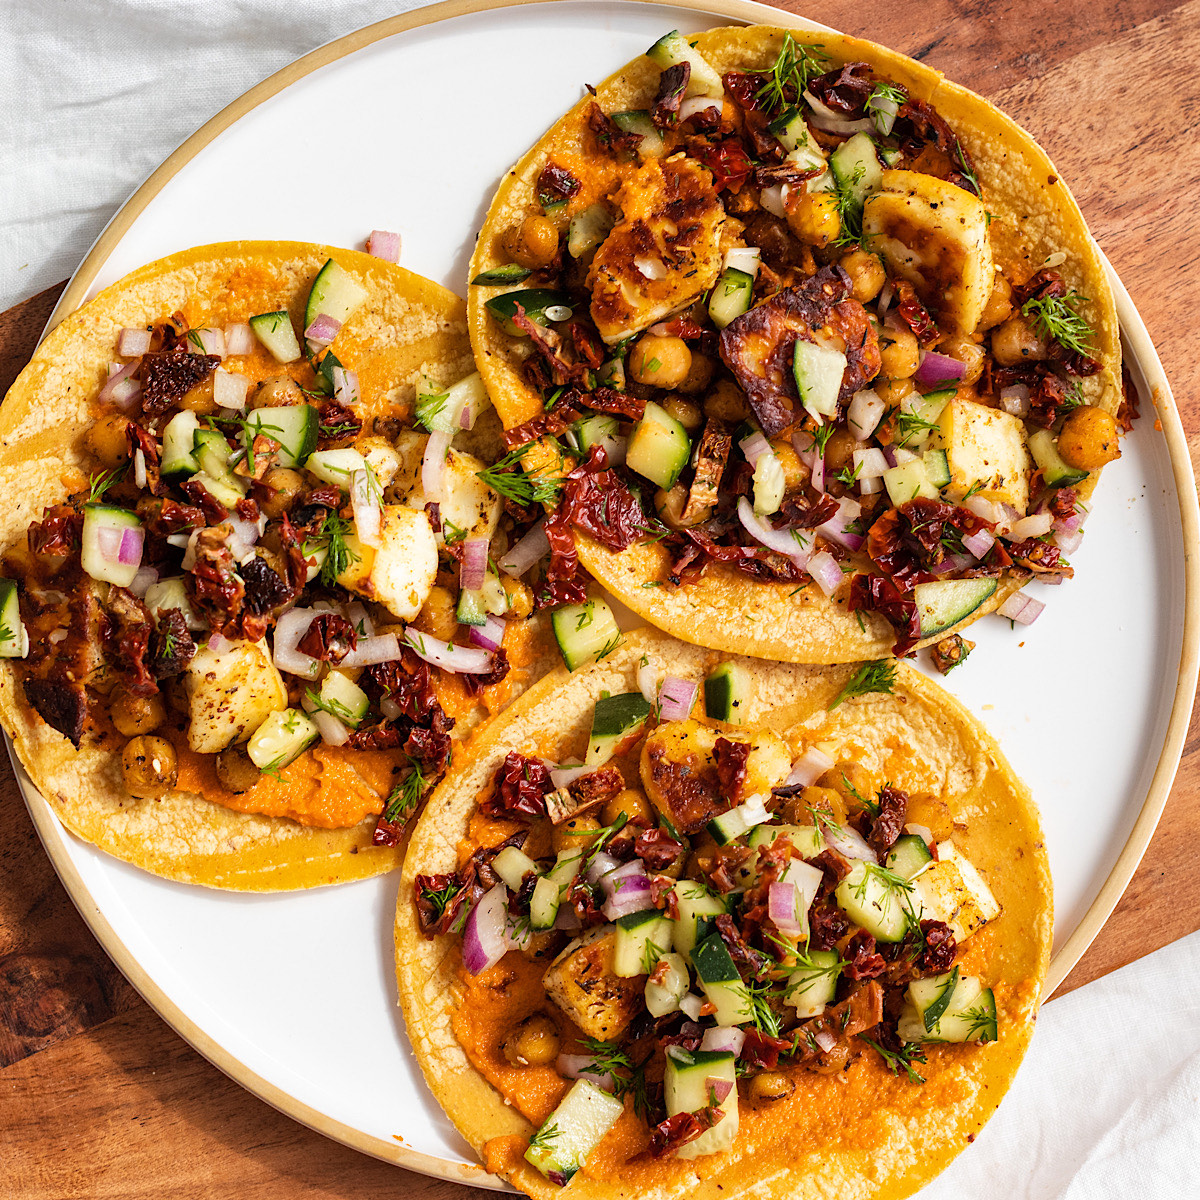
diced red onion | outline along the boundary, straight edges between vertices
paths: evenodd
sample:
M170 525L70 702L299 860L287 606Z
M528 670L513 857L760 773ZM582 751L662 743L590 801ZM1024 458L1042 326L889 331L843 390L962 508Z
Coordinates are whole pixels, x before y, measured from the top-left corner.
M384 695L379 702L380 711L385 718L392 721L397 721L404 715L403 711L395 699L388 695Z
M782 934L800 935L804 927L799 914L799 893L794 883L778 881L770 884L768 892L768 916Z
M863 535L847 531L848 527L861 517L862 507L859 502L849 497L840 497L838 501L838 512L816 530L829 540L837 543L853 551L860 549L864 540Z
M887 278L879 295L877 303L877 315L880 321L884 320L891 303L894 293L894 285L891 277Z
M1081 528L1072 531L1060 530L1055 532L1053 540L1064 555L1071 555L1079 548L1084 536L1084 532Z
M886 95L873 93L868 99L867 108L877 131L881 137L886 137L891 134L899 109L898 102L893 98Z
M605 852L601 851L594 856L587 869L586 876L588 882L594 884L598 882L608 874L618 869L621 865L620 861Z
M782 219L786 218L786 211L784 200L783 189L785 185L777 184L761 190L759 199L761 207L773 215Z
M955 553L945 557L942 562L931 568L933 574L943 576L958 573L974 566L977 560L969 554Z
M393 263L398 263L401 250L401 237L399 233L386 231L373 230L367 240L367 250L371 255Z
M705 1051L731 1053L735 1055L740 1055L746 1036L745 1030L735 1026L717 1026L705 1030L700 1043L700 1050Z
M424 453L422 467L422 487L426 502L440 503L444 499L443 486L445 463L452 435L444 432L435 432L430 434Z
M690 992L681 998L679 1007L692 1021L698 1021L701 1017L703 1008L706 1002L704 998Z
M1050 532L1053 521L1052 513L1042 512L1032 514L1019 520L1013 524L1007 536L1014 541L1023 541L1030 538L1039 538Z
M305 337L312 344L318 346L326 346L332 343L341 327L341 322L327 314L323 313L317 315L305 331Z
M843 577L841 566L833 556L826 551L820 551L809 558L805 568L826 596L831 596L841 584Z
M223 655L232 649L234 644L232 641L219 632L211 633L207 642L207 648L217 655Z
M213 396L215 403L222 408L237 410L244 408L250 383L249 378L240 374L228 372L218 367L214 373Z
M1006 413L1021 418L1028 416L1030 409L1030 389L1024 384L1014 384L1001 389L999 396L1000 406Z
M853 460L859 482L878 479L889 469L884 453L878 447L870 447L865 449L853 451Z
M344 723L327 711L323 710L317 710L310 714L311 718L318 729L324 742L335 747L344 745L349 738L351 731Z
M823 827L822 832L827 844L848 859L878 863L878 857L875 852L856 830L847 825L836 828Z
M258 521L248 521L231 514L225 519L232 529L228 539L228 547L234 559L240 563L253 549L256 544L261 532Z
M253 352L255 340L252 328L248 323L238 322L226 325L224 331L226 350L226 356L244 356Z
M681 123L700 113L713 109L720 113L722 109L722 100L707 96L693 96L684 99L680 105L679 112L679 119Z
M896 448L891 445L882 447L882 452L888 464L889 468L897 465L896 456Z
M500 569L512 577L519 577L549 553L550 545L544 530L544 518L536 523L519 541L506 552L499 563Z
M532 938L533 932L528 921L514 918L512 914L507 915L505 925L505 933L506 949L512 949L523 950L528 946Z
M359 602L353 602L346 607L345 615L354 627L360 639L374 635L375 630L373 622L363 604Z
M946 384L960 380L966 372L966 365L957 359L932 351L926 351L913 377L916 383L928 385Z
M752 467L756 465L759 458L765 453L771 453L770 445L762 432L756 430L741 440L739 446L748 464Z
M931 830L929 828L913 823L909 823L904 826L905 833L921 837L927 847L932 847L934 840Z
M143 328L123 328L118 335L117 344L117 353L124 357L140 357L150 350L151 334L150 330Z
M658 701L658 675L654 664L648 657L639 666L636 673L636 682L645 700L652 706L656 706Z
M273 641L273 660L278 670L314 679L320 670L320 660L301 652L296 648L311 623L319 613L315 610L294 608L283 613L276 624ZM348 656L342 665L361 665L348 663Z
M643 861L635 858L628 862L619 864L614 868L607 871L601 876L600 881L607 897L611 898L630 884L639 890L644 882L647 886L649 882Z
M468 538L462 544L462 556L460 576L460 586L462 590L475 591L482 587L486 576L488 561L489 540L485 538Z
M398 636L395 632L359 638L355 649L347 654L341 665L349 668L360 667L400 659L402 652Z
M189 342L193 353L197 352L222 358L226 357L226 347L224 331L220 328L203 328L191 331L189 335ZM198 341L200 350L195 349Z
M835 113L814 97L807 90L803 93L814 113L810 120L811 124L822 131L838 134L850 134L867 131L872 128L872 120L868 118L849 120Z
M473 428L473 422L475 418L475 410L472 404L468 403L464 403L461 410L459 421L460 429L469 430Z
M686 720L690 715L696 699L698 684L668 674L662 682L659 693L659 712L664 721Z
M973 495L964 500L962 505L977 516L993 525L1001 523L1004 519L1004 512L1002 506L997 502L978 495Z
M125 411L131 409L141 389L141 383L129 377L139 368L140 358L122 365L112 364L108 378L98 394L99 401L111 403Z
M190 571L195 564L196 552L196 547L200 529L195 529L187 533L183 533L167 536L168 543L184 550L181 562L181 568L185 571ZM181 543L178 539L182 539Z
M462 962L470 973L477 974L499 962L506 952L508 945L505 928L508 904L507 889L503 883L498 883L484 895L468 915L464 929L462 945Z
M651 885L647 879L644 883L634 880L623 884L618 894L606 901L602 907L603 913L611 922L622 917L654 907Z
M490 613L483 625L471 627L469 638L471 643L490 651L500 650L503 640L506 624L503 618Z
M378 483L369 468L352 471L348 480L356 535L365 545L376 547L381 546L382 510Z
M139 447L136 451L133 458L134 472L134 482L136 487L144 490L147 486L147 480L145 456L144 451Z
M851 399L847 411L847 427L857 441L865 442L877 428L886 410L886 403L872 389L864 389L855 393Z
M593 766L583 765L573 765L569 766L557 767L550 770L550 778L554 788L559 789L565 788L583 775L593 773L597 768Z
M826 1028L821 1028L814 1036L815 1043L822 1052L826 1053L833 1049L837 1042L836 1035L830 1030Z
M140 564L144 535L142 528L117 528L105 527L97 530L97 546L101 557L105 562L128 566Z
M558 909L553 928L557 930L572 932L579 930L582 926L581 920L572 905L568 903L562 903Z
M557 1057L555 1066L561 1076L572 1079L584 1078L602 1090L613 1092L616 1086L613 1073L600 1074L595 1071L595 1058L588 1055L576 1055L561 1053Z
M724 1077L708 1076L705 1081L705 1094L711 1094L717 1105L722 1104L736 1085L733 1080Z
M807 921L808 912L822 886L824 879L823 871L811 863L794 860L788 864L784 874L785 880L795 885L799 895L799 908L803 921Z
M1001 616L1023 625L1031 625L1041 613L1045 607L1043 603L1025 595L1021 592L1017 592L1005 600L996 611Z
M144 597L149 588L159 580L159 573L157 569L151 566L141 566L131 582L128 589L134 596L140 599Z
M482 648L457 646L407 628L403 639L422 659L442 669L455 673L479 674L488 672L493 664L493 656Z
M811 477L810 481L813 488L820 493L825 493L825 468L824 459L820 451L815 446L807 450L800 452L799 456L804 464L809 468Z
M835 760L816 747L809 747L794 764L791 771L784 783L785 787L799 784L806 787L814 785L821 776L835 765Z
M332 374L335 400L340 404L351 406L360 401L359 379L356 371L338 366L334 366Z
M1048 574L1041 577L1039 582L1046 586L1060 586L1064 581L1063 575Z
M861 478L857 481L859 491L862 496L867 496L876 494L883 488L882 477L874 477L865 479Z
M725 269L735 269L756 277L761 266L761 252L759 248L750 246L743 247L733 247L726 251L724 262Z
M751 504L747 497L743 496L739 498L737 510L739 519L746 531L757 541L771 549L785 555L801 568L806 566L810 551L797 541L792 532L786 529L775 530L755 515ZM811 534L809 534L809 544L811 547Z
M996 540L993 534L988 529L981 529L971 534L963 535L961 540L964 547L976 560L981 560L988 554Z

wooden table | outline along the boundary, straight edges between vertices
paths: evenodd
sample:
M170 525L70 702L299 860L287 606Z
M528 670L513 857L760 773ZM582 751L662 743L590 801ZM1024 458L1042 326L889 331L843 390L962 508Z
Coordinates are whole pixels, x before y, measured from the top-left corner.
M464 1188L412 1175L334 1144L277 1113L241 1089L189 1048L132 990L86 930L41 848L7 766L0 785L0 1193L17 1199L240 1196L241 1200L295 1200L299 1197L466 1197ZM1161 353L1188 431L1194 469L1200 452L1200 364L1193 352L1194 284L1200 269L1200 228L1194 206L1200 183L1200 0L1180 5L1164 0L928 0L884 6L829 0L802 8L807 16L904 50L990 98L1024 124L1045 146L1071 184L1099 242L1125 281ZM1175 787L1159 828L1133 883L1095 944L1059 990L1065 993L1200 927L1200 886L1194 877L1194 844L1200 828L1200 725L1194 719ZM61 284L0 316L0 393L5 391L31 353Z

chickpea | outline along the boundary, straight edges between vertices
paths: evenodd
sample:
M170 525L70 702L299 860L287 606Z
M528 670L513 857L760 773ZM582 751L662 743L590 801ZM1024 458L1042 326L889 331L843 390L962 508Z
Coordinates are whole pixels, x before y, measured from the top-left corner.
M963 363L965 367L965 372L959 381L960 385L970 385L975 383L982 374L985 357L985 350L969 336L955 335L941 340L937 346L937 352L955 359Z
M217 755L215 766L218 781L229 792L240 794L250 790L260 780L262 773L249 757L243 746L232 746Z
M654 497L654 503L657 514L663 522L673 529L678 529L682 527L682 515L687 504L689 492L683 484L676 484L668 491L661 489L657 490Z
M1067 417L1058 439L1058 453L1068 465L1081 470L1094 471L1119 457L1117 425L1113 417L1106 411L1095 406L1085 405L1077 408Z
M514 225L507 230L501 240L502 247L511 260L524 267L535 270L545 267L553 262L558 252L559 236L557 228L547 217L536 214L528 214L519 225Z
M801 192L790 195L788 200L787 223L793 234L801 241L817 247L827 246L838 238L841 232L841 221L838 209L838 198L834 193L821 192L815 193Z
M531 932L529 938L521 945L521 952L528 958L536 960L554 959L564 943L564 936L560 931L550 930Z
M1026 361L1044 360L1048 351L1047 342L1022 315L1014 314L993 331L991 337L992 355L1001 366L1013 366Z
M785 1073L776 1071L766 1071L752 1077L749 1086L750 1098L756 1104L772 1103L789 1097L794 1090L794 1083Z
M828 439L824 456L826 473L835 473L851 466L853 452L861 446L847 428L838 427Z
M705 398L703 405L706 416L733 423L748 419L751 411L745 394L732 379L721 379Z
M668 389L673 389L686 379L691 368L692 354L686 343L680 338L645 334L637 343L630 354L628 362L629 372L634 381L645 385Z
M853 298L863 304L870 302L880 293L886 280L886 273L879 257L861 249L856 249L842 258L840 264L851 278Z
M897 379L877 383L874 389L875 393L890 407L897 407L903 399L916 393L916 389L909 379Z
M914 375L919 364L919 353L917 339L910 329L887 326L880 333L881 375L886 379L904 379Z
M832 790L838 794L842 807L855 812L863 807L863 801L873 801L877 787L870 774L857 763L844 761L837 764L823 775L818 782L823 789Z
M500 581L508 599L509 609L516 617L524 619L529 617L533 613L534 600L532 591L529 586L503 573Z
M693 350L690 368L686 377L678 386L678 390L688 395L697 395L701 393L710 385L715 369L715 365L711 359Z
M444 641L450 641L457 630L458 623L456 614L457 602L453 592L445 586L434 586L412 625L419 631Z
M552 845L556 854L567 849L588 849L593 839L590 835L602 828L598 819L590 814L572 817L554 828L552 839Z
M975 331L982 332L991 329L1005 321L1012 313L1012 289L1007 279L1001 274L996 272L993 287L982 313Z
M306 486L304 479L298 471L292 469L276 467L267 471L262 482L276 491L262 503L262 511L270 518L278 518L291 509Z
M110 701L110 717L117 731L128 738L152 732L160 726L165 718L165 703L160 693L150 696L136 696L121 687L113 690Z
M248 404L248 408L293 406L305 403L305 398L297 383L288 376L284 375L262 381Z
M560 1041L555 1023L546 1014L536 1013L523 1021L511 1031L502 1044L502 1050L507 1061L514 1067L547 1066L558 1057Z
M129 459L129 445L126 433L129 423L128 418L119 413L110 413L96 420L83 435L83 442L85 450L97 459L107 469L116 468Z
M624 814L629 822L651 826L655 823L654 811L643 793L636 789L625 789L606 804L602 812L602 819L605 826L613 824Z
M804 485L807 473L789 437L782 436L774 439L769 443L784 470L785 491L794 491Z
M682 425L689 434L697 432L704 423L704 416L699 406L692 401L679 396L671 396L663 406L665 411Z
M122 764L125 786L130 795L136 798L152 799L161 797L176 785L178 777L177 755L173 744L161 738L150 736L136 736L127 743L122 753Z
M218 411L214 395L214 376L211 372L208 377L189 389L179 401L180 408L191 411L199 415L210 415Z

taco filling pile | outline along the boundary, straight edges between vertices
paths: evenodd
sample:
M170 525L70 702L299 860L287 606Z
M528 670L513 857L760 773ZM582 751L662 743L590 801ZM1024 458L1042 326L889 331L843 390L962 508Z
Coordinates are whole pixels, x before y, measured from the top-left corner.
M583 564L636 610L670 631L717 646L701 620L684 629L645 589L688 590L715 567L829 602L887 627L897 656L992 608L1020 623L1031 623L1043 605L1017 592L1025 581L1069 578L1095 473L1118 456L1119 356L1103 277L1089 297L1068 280L1090 278L1092 249L1084 242L1030 259L1030 242L1046 226L991 195L998 153L988 153L986 173L934 105L866 61L834 62L825 49L782 36L727 48L717 32L692 40L670 33L565 118L509 177L481 235L472 292L472 341L514 447L538 476L552 475L548 531L577 534ZM717 71L702 52L707 45L717 62L758 58L756 67ZM632 546L655 549L621 566ZM574 560L562 553L558 573L569 577Z

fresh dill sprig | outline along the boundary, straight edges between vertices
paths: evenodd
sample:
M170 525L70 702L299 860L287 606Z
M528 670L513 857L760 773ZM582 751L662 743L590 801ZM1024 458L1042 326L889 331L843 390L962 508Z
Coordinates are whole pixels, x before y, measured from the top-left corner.
M892 1075L897 1075L902 1069L911 1083L925 1083L925 1077L920 1074L912 1064L926 1062L926 1055L917 1043L905 1043L898 1052L889 1050L873 1039L860 1035L860 1039L879 1053Z
M904 447L912 440L919 437L923 434L937 428L937 422L928 420L916 412L900 410L897 414L897 444Z
M580 1038L580 1044L593 1061L587 1072L602 1076L612 1074L615 1078L620 1070L633 1070L633 1065L628 1055L614 1043L588 1037Z
M345 538L352 530L352 523L329 510L316 537L325 543L326 557L320 568L320 582L330 587L353 563L359 561L359 555L347 545Z
M305 698L312 707L312 711L325 711L343 723L352 726L356 724L356 717L346 706L336 699L326 699L320 695L317 689L311 687L306 690Z
M548 504L556 500L563 486L563 481L559 476L531 475L525 473L521 466L521 459L535 442L530 442L518 447L491 466L476 472L477 477L499 495L521 505Z
M576 624L576 630L578 631L591 624L594 618L595 600L588 600L584 605Z
M443 412L449 393L445 392L418 396L415 407L414 416L415 421L429 432L434 432L436 419Z
M908 98L906 91L897 85L884 81L879 81L874 86L866 103L867 108L873 107L872 101L881 100L886 100L900 105L906 102Z
M120 466L97 474L89 475L89 494L86 503L93 504L98 503L109 489L115 484L123 479L128 470L128 461Z
M664 952L663 948L653 942L648 940L644 948L641 966L642 965L644 973L648 975L652 973Z
M559 1137L559 1125L555 1122L538 1129L529 1141L528 1150L550 1150L554 1141Z
M456 879L453 879L442 888L432 890L424 886L421 887L421 897L432 907L434 916L433 923L440 919L451 902L465 886Z
M828 711L832 711L845 700L870 693L891 694L895 686L896 666L894 660L884 659L863 664L845 685L829 706Z
M764 108L768 112L798 103L811 78L829 69L829 59L820 45L797 43L788 32L785 37L775 62L767 72L764 82L756 94L756 98L764 102Z
M1055 340L1066 349L1085 356L1091 356L1093 331L1084 318L1078 312L1076 307L1087 299L1072 289L1062 297L1031 297L1021 308L1022 314L1033 319L1037 331L1044 337Z
M825 454L827 444L837 427L832 423L822 423L811 434L814 440L815 445L822 456Z
M752 980L745 984L747 1000L741 1011L755 1026L760 1032L772 1037L778 1037L780 1032L780 1018L771 1005L771 999L781 999L786 993L769 982L758 983Z
M418 762L409 756L409 770L392 790L385 803L383 814L384 820L392 824L398 824L407 820L415 811L424 795L428 782Z

